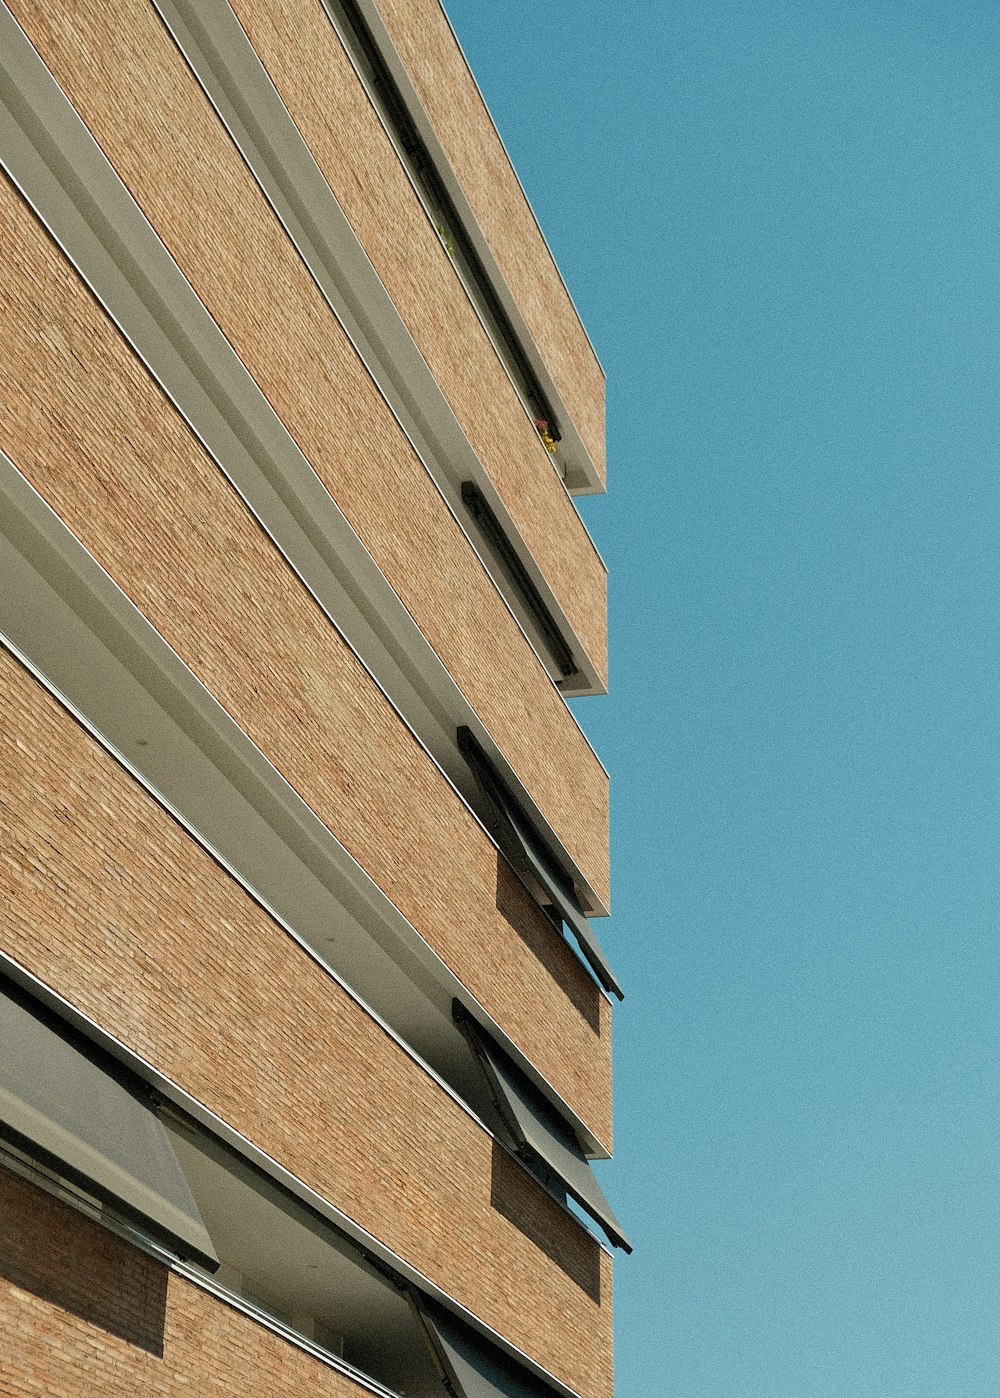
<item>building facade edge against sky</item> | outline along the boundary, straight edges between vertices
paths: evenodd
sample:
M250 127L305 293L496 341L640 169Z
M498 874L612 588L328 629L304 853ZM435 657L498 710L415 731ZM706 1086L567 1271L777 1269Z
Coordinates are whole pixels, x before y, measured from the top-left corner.
M33 0L2 6L4 297L2 602L6 899L0 946L6 1060L0 1081L4 1200L0 1306L13 1338L0 1372L16 1394L45 1378L55 1391L238 1391L251 1362L278 1392L610 1396L612 1252L627 1243L588 1163L610 1151L610 994L620 990L588 917L607 903L607 780L563 696L603 688L604 574L567 492L600 486L604 380L533 221L439 7L298 4L292 31L265 0L195 8L117 3L64 21ZM273 84L278 135L309 155L286 191L299 223L280 218L278 190L222 109L228 64ZM467 453L478 498L435 469L420 417ZM349 326L359 250L373 273L364 335ZM327 518L352 541L326 584ZM340 245L309 220L327 203ZM426 141L413 168L408 120ZM450 82L452 112L430 109Z

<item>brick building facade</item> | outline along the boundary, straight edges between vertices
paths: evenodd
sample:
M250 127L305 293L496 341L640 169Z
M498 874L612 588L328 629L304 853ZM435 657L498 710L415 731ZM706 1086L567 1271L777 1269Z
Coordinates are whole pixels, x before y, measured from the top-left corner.
M571 496L603 489L603 375L437 0L106 0L101 6L0 0L0 804L0 1394L371 1393L417 1398L611 1398L611 1251L629 1246L590 1165L611 1152L610 1005L622 993L593 928L608 905L608 780L565 700L602 691L606 680L606 575Z

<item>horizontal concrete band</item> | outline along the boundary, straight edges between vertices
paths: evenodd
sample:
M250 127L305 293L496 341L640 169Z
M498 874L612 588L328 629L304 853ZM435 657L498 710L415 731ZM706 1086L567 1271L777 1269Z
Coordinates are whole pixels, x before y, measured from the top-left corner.
M6 766L5 787L23 810L28 846L9 852L24 878L4 919L6 946L13 956L100 1024L116 1026L116 1037L318 1191L525 1350L567 1378L571 1362L558 1354L564 1332L547 1314L549 1304L578 1313L578 1325L595 1325L597 1313L585 1294L490 1207L490 1144L486 1133L403 1054L362 1009L339 997L337 989L133 783L48 701L39 709L29 689L4 728L19 737ZM72 795L70 805L48 805L51 784ZM41 851L49 867L36 876Z
M458 1034L451 1023L451 998L457 996L503 1045L597 1155L610 1138L608 1006L554 930L516 881L506 892L506 917L484 895L501 866L489 837L454 796L457 820L444 852L460 860L453 923L442 917L448 885L426 902L419 868L412 890L422 908L423 935L407 915L401 886L390 897L330 828L326 798L313 809L237 722L242 700L222 706L10 463L0 473L0 562L5 578L0 623L18 652L127 767L294 935L302 939L450 1082ZM331 695L355 693L344 716L340 699L320 731L328 744L335 715L346 747L337 759L329 748L307 760L318 772L314 798L345 783L359 800L356 820L376 822L362 843L376 853L382 838L390 888L398 849L414 836L405 801L426 787L417 814L440 813L447 786L418 746L393 724L362 734L351 716L368 725L377 699L360 667L350 663L347 675L331 680ZM277 733L303 726L278 692L265 708L274 711ZM194 600L190 615L207 623L212 603ZM289 621L277 635L298 635L302 627ZM236 536L224 529L231 568ZM535 952L524 943L539 919ZM266 585L267 572L254 568L257 591ZM345 756L357 775L338 775Z
M495 754L519 787L522 781L503 753L520 744L519 767L531 766L531 791L544 784L577 833L565 837L586 853L589 880L525 788L524 794L542 829L570 866L588 904L600 912L606 884L606 778L559 696L537 667L494 589L497 624L514 626L517 644L497 646L493 667L470 666L459 687L264 397L4 8L12 48L26 47L5 80L13 118L3 160L168 392L314 593L376 673L450 776L474 799L473 786L454 745L454 730L464 713L494 746L493 730L503 738ZM450 595L475 608L451 643L457 654L475 656L482 640L472 640L493 604L468 592L475 575L441 578ZM525 747L524 729L506 709L506 694L532 693L532 743ZM363 476L376 489L376 460L352 457L350 477ZM455 528L426 474L421 473L437 502L433 517ZM440 632L441 611L435 601L423 625ZM381 478L382 498L399 510L398 492ZM488 732L465 694L473 691L491 726ZM413 570L400 553L395 568L412 583ZM400 518L395 548L413 532ZM451 567L466 564L460 554L438 554ZM540 746L536 734L554 723L551 740ZM316 453L330 452L322 432L312 444ZM493 671L498 663L512 669L510 677ZM581 802L581 780L594 790ZM321 324L333 324L323 302ZM564 763L573 766L574 782L567 781Z
M573 488L600 488L600 482L574 427L567 419L567 411L553 385L544 364L474 219L401 61L376 10L352 0L323 0L323 5L395 149L417 195L452 262L456 274L532 423L545 422L545 445L561 478Z
M170 1256L145 1236L104 1212L99 1222L74 1197L42 1173L0 1153L0 1186L8 1225L18 1243L8 1251L7 1268L19 1281L1 1280L6 1342L0 1353L0 1383L22 1383L26 1364L45 1369L48 1392L69 1398L98 1391L105 1398L176 1393L176 1384L204 1396L265 1388L272 1398L290 1398L305 1391L320 1398L348 1398L365 1392L387 1398L397 1396L257 1306ZM129 1344L94 1344L95 1330L123 1335ZM123 1296L123 1281L131 1285L133 1295ZM52 1303L39 1312L38 1296Z
M499 285L511 287L511 305L522 317L528 336L537 344L593 466L597 481L582 483L581 490L604 488L604 381L599 363L442 6L413 6L409 0L356 0L425 139L470 227L481 235L481 253L495 262Z
M358 129L358 82L327 80L327 123L319 130L301 113L317 151L311 151L227 0L157 0L158 10L307 267L454 514L564 693L602 691L605 667L603 570L580 518L553 473L535 432L468 304L463 315L453 301L467 302L430 221L413 217L419 191L399 178L390 192L386 163L388 138L374 120ZM538 589L575 662L568 676L560 669L509 570L483 543L462 501L460 486L473 479L499 515L513 552ZM268 55L278 81L292 62L310 88L323 81L323 54L293 28ZM391 211L379 210L379 238L358 207L350 206L359 227L355 231L339 199L350 200L360 186L378 186L381 201L392 199ZM325 138L341 127L346 136L334 154ZM405 263L409 276L399 277L398 264Z

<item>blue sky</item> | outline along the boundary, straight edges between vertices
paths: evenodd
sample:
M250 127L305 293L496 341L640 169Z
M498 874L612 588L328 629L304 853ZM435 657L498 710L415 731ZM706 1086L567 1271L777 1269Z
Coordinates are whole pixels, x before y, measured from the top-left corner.
M601 1174L637 1250L617 1266L618 1398L994 1398L1000 1390L1000 749L1000 491L997 474L1000 397L1000 12L994 3L637 0L447 0L453 22L609 376L609 495L581 507L611 570L613 695L574 706L613 775L615 912L603 939L629 994L617 1015L617 1160Z

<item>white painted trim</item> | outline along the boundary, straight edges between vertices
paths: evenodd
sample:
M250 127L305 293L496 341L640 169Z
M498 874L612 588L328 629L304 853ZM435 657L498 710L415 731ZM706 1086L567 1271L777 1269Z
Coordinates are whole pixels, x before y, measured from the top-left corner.
M4 454L0 450L0 534L37 574L59 590L57 571L65 570L75 612L84 630L102 642L157 704L161 713L180 728L214 767L232 772L234 783L280 843L308 870L319 864L329 890L365 935L373 937L367 922L383 929L389 942L404 947L449 1003L455 997L485 1026L560 1115L569 1121L593 1158L608 1158L608 1148L558 1092L261 751ZM93 721L18 642L0 631L0 641L56 699L288 934L294 938L466 1112L488 1129L427 1062L348 984L235 865L218 849Z
M163 1097L258 1168L289 1193L332 1224L341 1233L449 1311L551 1387L563 1398L580 1398L576 1392L519 1349L407 1261L202 1104L13 959L0 950L0 970L38 1000L160 1093ZM194 1270L173 1258L139 1234L147 1250L158 1255L184 1276L191 1276Z
M463 723L471 727L525 806L548 846L579 887L586 912L606 916L607 908L543 814L194 291L6 6L0 1L0 110L7 116L0 163L279 550L414 733L475 813L476 786L457 748L456 732Z
M395 82L400 96L462 221L463 230L473 244L539 382L556 409L567 450L567 487L571 493L590 494L604 492L606 487L537 346L423 105L403 61L373 0L356 0L374 41ZM348 52L351 45L337 23L330 4L323 0L324 6ZM574 313L592 352L593 348L574 305ZM496 131L487 106L483 100L484 111ZM533 219L538 227L533 210L524 195ZM595 352L594 356L603 377L604 373ZM551 252L542 234L543 243L551 258Z

